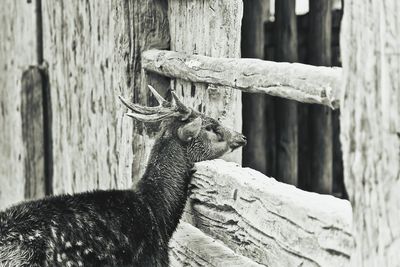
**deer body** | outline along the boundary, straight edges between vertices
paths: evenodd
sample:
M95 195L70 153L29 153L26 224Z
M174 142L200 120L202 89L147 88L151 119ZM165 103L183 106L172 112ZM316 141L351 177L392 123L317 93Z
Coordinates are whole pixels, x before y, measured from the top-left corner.
M188 187L193 171L194 162L218 157L229 150L245 144L243 136L225 129L212 119L183 107L179 101L180 108L173 109L175 115L166 115L168 111L154 113L155 108L137 106L133 104L127 104L135 113L127 114L142 121L169 117L158 137L152 150L145 173L135 190L113 190L88 192L72 195L53 196L41 200L26 202L10 208L0 213L0 266L168 266L168 243L181 218L187 197ZM225 139L204 129L211 124L224 130Z

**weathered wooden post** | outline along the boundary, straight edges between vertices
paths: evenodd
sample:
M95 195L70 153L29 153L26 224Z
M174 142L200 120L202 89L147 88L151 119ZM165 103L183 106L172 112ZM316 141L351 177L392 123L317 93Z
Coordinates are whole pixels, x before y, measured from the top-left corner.
M400 266L400 221L400 117L400 25L399 21L400 7L399 1L395 0L379 1L350 0L345 2L344 16L342 25L341 44L344 75L344 90L341 105L341 139L343 147L345 183L353 206L354 232L356 244L356 249L352 256L352 266Z
M168 48L169 32L166 3L160 0L103 2L99 1L66 1L57 2L49 0L43 0L43 35L44 59L48 61L51 92L51 97L54 167L54 193L85 191L97 188L107 189L112 188L130 188L135 180L143 173L151 142L147 142L151 134L140 124L134 124L132 120L124 116L126 110L117 98L119 94L143 104L149 100L148 89L143 86L141 70L141 52L150 48Z
M277 131L276 138L276 162L277 164L275 177L281 181L298 186L298 128L297 103L284 99L278 99L275 101L276 127ZM276 38L275 61L297 62L297 52L297 26L295 10L295 0L276 0L275 13L276 20L275 33Z
M267 141L269 138L266 125L272 123L266 120L267 116L267 104L270 104L271 97L261 94L244 93L242 96L243 100L243 134L247 137L248 141L247 145L243 148L243 165L250 167L266 174L268 169L271 169L268 162L267 145ZM241 47L242 57L249 58L255 58L264 59L264 45L265 41L264 34L264 22L268 19L269 13L269 0L258 0L256 1L243 1L244 9L242 31L242 38Z
M332 188L333 184L332 177L333 173L332 164L333 157L332 146L332 120L331 109L327 107L312 104L309 108L309 138L308 142L311 148L309 157L310 171L310 178L311 190L315 192L328 194L332 193ZM332 0L327 0L323 1L317 0L311 0L310 2L308 39L308 63L313 65L322 66L331 66L331 50L332 18Z
M0 129L1 134L0 143L0 209L15 203L24 199L26 193L25 188L25 177L28 172L26 163L30 161L33 154L38 155L37 153L29 154L25 148L25 143L23 135L23 117L21 113L23 99L30 101L29 96L22 88L21 79L23 71L27 69L29 65L35 64L35 26L34 8L33 4L29 4L25 1L10 1L2 2L2 7L0 11L0 19L3 23L0 26L0 118ZM30 114L26 113L26 116L35 116L41 114ZM37 143L30 145L35 146Z
M20 113L22 120L22 138L25 156L23 161L24 165L24 169L23 176L25 181L24 196L27 199L39 198L45 196L46 192L45 148L45 135L43 97L43 91L46 79L42 72L42 70L36 66L32 66L23 72L21 79L21 109ZM10 179L14 176L11 174Z

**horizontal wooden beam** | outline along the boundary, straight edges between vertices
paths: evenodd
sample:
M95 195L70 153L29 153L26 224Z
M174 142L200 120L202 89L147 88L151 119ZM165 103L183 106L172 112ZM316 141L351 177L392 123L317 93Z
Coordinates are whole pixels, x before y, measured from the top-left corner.
M258 264L243 256L237 254L220 242L208 236L198 229L188 223L182 222L179 225L170 242L170 255L171 267L179 267L183 266L187 267L194 266L192 267L205 266L228 266L233 267L237 266L256 267L261 267L262 265Z
M227 86L247 92L262 93L307 103L313 103L326 105L332 108L339 108L339 100L341 87L342 73L341 68L333 67L320 67L296 63L280 63L256 59L238 58L218 58L196 55L188 55L184 53L160 50L149 50L142 53L142 65L145 70L163 75L169 77L182 79L193 82L213 84Z
M235 252L267 266L348 266L353 244L351 232L352 211L350 202L327 195L307 192L277 181L249 168L242 168L236 164L219 160L197 163L197 170L192 182L193 188L189 205L184 218L189 222L207 234L223 242Z

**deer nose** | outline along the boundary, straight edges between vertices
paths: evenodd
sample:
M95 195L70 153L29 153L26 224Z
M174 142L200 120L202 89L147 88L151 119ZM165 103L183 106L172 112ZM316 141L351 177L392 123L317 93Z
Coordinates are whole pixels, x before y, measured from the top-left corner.
M247 140L245 136L241 134L237 134L233 139L230 145L230 148L233 150L240 147L245 145L247 144Z

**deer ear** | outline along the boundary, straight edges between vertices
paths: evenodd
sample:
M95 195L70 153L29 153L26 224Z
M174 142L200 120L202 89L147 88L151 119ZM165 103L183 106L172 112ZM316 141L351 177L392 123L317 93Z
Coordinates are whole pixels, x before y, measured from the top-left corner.
M191 141L192 139L197 137L201 129L202 121L201 117L197 117L197 118L190 122L182 126L178 129L178 135L179 139L185 142Z

